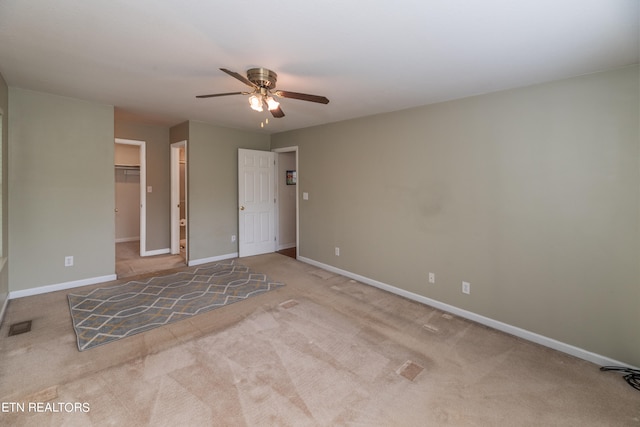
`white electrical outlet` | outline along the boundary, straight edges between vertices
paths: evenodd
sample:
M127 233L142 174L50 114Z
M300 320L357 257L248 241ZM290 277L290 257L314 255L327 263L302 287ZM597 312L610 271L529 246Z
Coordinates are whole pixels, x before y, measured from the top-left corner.
M232 235L231 238L231 242L236 242L236 235Z
M340 249L339 247L335 247L335 254L336 256L340 256Z
M435 284L435 274L430 272L429 273L428 277L429 283Z
M74 257L72 256L66 256L64 262L65 267L73 266L74 264Z
M462 292L465 294L470 294L470 283L468 282L463 281L462 284Z

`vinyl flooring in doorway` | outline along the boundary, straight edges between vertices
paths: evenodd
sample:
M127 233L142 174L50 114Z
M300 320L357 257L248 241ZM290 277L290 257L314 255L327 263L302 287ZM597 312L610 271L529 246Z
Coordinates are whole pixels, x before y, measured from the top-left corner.
M278 251L277 252L277 253L288 256L292 258L296 259L297 253L296 247L291 248L285 249Z

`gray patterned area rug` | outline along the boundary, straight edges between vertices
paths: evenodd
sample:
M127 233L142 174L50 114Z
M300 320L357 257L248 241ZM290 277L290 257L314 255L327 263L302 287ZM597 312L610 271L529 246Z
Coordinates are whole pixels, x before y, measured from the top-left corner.
M263 274L252 272L246 267L232 260L195 269L191 272L180 272L165 276L154 277L140 281L133 281L120 285L102 288L97 288L86 294L68 294L73 325L77 336L78 349L82 351L167 324L197 315L266 292L285 284L273 281Z

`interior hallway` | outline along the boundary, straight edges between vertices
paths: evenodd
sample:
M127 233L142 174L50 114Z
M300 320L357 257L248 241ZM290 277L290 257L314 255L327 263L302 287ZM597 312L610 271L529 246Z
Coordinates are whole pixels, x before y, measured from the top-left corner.
M109 425L324 426L347 425L388 426L565 426L640 425L640 394L624 382L619 374L600 372L594 364L540 346L275 253L239 259L241 263L287 285L282 288L169 325L83 352L78 352L66 296L69 290L11 300L0 333L0 401L88 402L89 413L0 413L0 425ZM9 324L33 318L32 332L7 338Z

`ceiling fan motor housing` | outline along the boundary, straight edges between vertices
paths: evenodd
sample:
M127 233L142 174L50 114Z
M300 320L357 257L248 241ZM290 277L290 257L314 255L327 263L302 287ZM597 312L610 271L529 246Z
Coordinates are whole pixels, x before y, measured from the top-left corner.
M263 68L254 68L247 70L247 78L248 80L262 88L268 88L272 89L275 88L277 79L277 74L269 69Z

